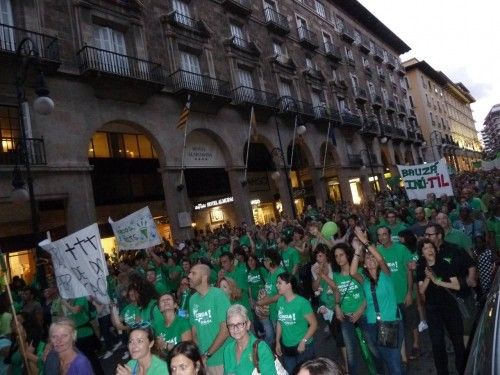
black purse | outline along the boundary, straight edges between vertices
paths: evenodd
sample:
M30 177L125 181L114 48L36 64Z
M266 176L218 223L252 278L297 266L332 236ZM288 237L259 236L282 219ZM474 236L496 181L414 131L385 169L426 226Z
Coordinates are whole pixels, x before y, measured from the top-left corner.
M395 321L385 322L381 320L379 307L375 289L375 284L371 282L371 291L377 318L377 345L382 346L388 348L398 348L399 340L399 331L400 321ZM398 313L399 316L399 310Z

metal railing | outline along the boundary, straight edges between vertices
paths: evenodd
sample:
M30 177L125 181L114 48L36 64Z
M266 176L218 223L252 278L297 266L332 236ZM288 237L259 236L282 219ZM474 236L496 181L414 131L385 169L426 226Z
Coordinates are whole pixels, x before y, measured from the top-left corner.
M360 34L361 38L360 48L367 52L370 52L371 50L370 43L367 37L362 34Z
M375 44L374 47L374 57L376 60L383 61L384 57L383 56L383 51L379 46Z
M392 135L393 133L393 129L394 129L391 125L387 125L387 124L383 126L385 136L386 135Z
M204 75L183 70L179 70L170 75L173 90L177 91L185 89L206 94L228 97L230 96L229 85L228 81L224 81Z
M0 154L0 165L24 165L26 156L28 157L30 165L46 165L46 157L44 144L44 140L41 138L27 138L26 141L25 147L23 147L22 138L2 137L1 139Z
M315 33L304 26L298 27L298 32L299 38L301 42L307 42L308 44L316 46L317 44L317 38L316 33Z
M380 106L382 105L382 99L381 95L375 94L374 96L373 94L372 100L373 104L376 104Z
M349 125L361 126L362 125L361 118L359 115L357 115L347 112L342 112L341 116L342 118L343 123Z
M353 30L349 25L345 24L344 24L341 31L341 36L345 39L347 39L352 42L353 41L355 40L355 35Z
M298 113L302 115L313 117L315 117L315 113L313 109L313 105L310 103L296 100L297 108Z
M320 120L320 119L336 121L340 121L340 116L338 111L334 110L328 109L324 105L320 105L313 108L315 119Z
M401 138L405 137L405 133L403 129L399 128L394 128L393 130L393 134L396 136Z
M270 107L274 107L277 100L277 95L273 93L260 90L245 86L241 86L231 91L235 103L251 103Z
M267 24L272 24L280 28L284 31L289 32L289 27L287 17L269 7L264 9L264 14L265 20Z
M379 128L378 123L376 119L371 118L371 119L366 120L363 125L363 129L361 129L365 132L372 133L378 133Z
M258 52L257 51L253 43L247 40L236 36L231 36L231 41L232 45L247 52L254 53Z
M360 98L367 99L367 95L366 90L360 87L356 87L358 88L355 88L355 93L357 98Z
M58 38L51 36L0 23L0 51L11 52L15 54L18 43L22 41L25 38L30 38L36 45L39 51L40 57L43 59L59 62L60 59L59 50ZM29 42L22 51L27 54L28 52Z
M201 32L203 31L200 25L200 21L196 19L194 19L179 12L175 11L171 13L171 17L172 21L173 21L179 25L186 27L192 30L197 32Z
M340 49L331 42L329 41L328 41L324 43L324 50L326 55L338 61L339 61L343 58L342 57Z
M251 4L250 0L224 0L224 3L227 4L233 4L240 8L244 8L246 10L251 11Z
M145 81L164 83L165 79L163 73L163 69L161 65L153 62L93 47L86 46L76 53L79 67L81 73L91 70L98 71Z
M395 102L393 100L389 100L388 99L387 104L388 109L393 109L397 108L395 106Z

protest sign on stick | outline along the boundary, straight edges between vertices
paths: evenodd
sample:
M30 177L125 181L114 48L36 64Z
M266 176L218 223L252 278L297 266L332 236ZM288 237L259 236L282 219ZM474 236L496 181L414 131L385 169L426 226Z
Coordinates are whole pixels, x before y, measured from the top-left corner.
M401 177L403 181L408 198L413 199L423 200L427 198L427 194L434 193L438 197L444 194L450 196L454 196L448 169L445 160L441 159L442 160L431 163L408 166L404 165L397 165Z
M108 271L104 256L98 226L95 223L62 239L53 242L49 239L43 241L38 245L51 254L57 285L62 298L74 298L91 295L95 297L100 303L109 304L109 297L107 291L107 282L106 278Z
M108 220L112 227L118 246L119 250L131 250L146 249L161 244L162 240L148 206L147 206L115 222L110 217Z

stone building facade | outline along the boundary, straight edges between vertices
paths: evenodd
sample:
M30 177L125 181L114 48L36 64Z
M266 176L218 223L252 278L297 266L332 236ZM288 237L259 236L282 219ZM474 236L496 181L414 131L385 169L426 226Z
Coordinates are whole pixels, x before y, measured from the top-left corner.
M14 205L10 199L12 171L19 162L19 136L14 72L18 64L14 48L22 36L29 36L38 44L42 66L55 108L50 116L40 116L32 109L35 83L29 74L25 86L31 113L29 138L40 152L31 165L40 231L71 232L97 221L106 233L107 217L117 219L147 204L169 235L180 240L193 234L187 215L198 229L212 228L226 221L251 223L271 220L281 210L292 216L292 204L299 212L309 204L324 205L328 199L360 202L384 186L384 175L395 172L395 164L414 163L422 158L420 148L423 138L408 99L405 72L398 56L410 48L357 1L227 0L178 0L137 2L132 0L81 0L66 2L0 0L2 11L0 39L0 103L2 127L2 149L0 153L0 241L9 252L32 246L29 204ZM189 97L190 107L186 133L175 126ZM257 125L247 154L250 114L253 107ZM296 131L302 125L307 129L303 135Z

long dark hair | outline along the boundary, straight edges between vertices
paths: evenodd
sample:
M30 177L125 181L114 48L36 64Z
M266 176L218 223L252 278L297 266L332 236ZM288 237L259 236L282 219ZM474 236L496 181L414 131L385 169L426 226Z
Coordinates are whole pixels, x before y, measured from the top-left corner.
M409 252L415 253L417 250L417 238L414 233L410 230L408 229L404 229L398 233L398 236L403 238L404 239L404 243L403 244L411 251Z
M197 346L194 342L190 341L182 341L173 347L169 354L169 364L175 356L179 355L183 355L188 358L196 365L198 365L197 375L206 375L206 372L200 352Z
M331 262L333 272L341 273L341 268L335 260L335 252L338 248L339 249L343 250L346 255L349 265L351 264L353 258L354 252L353 248L349 245L346 243L338 243L340 244L336 244L333 248L333 259L332 264Z

